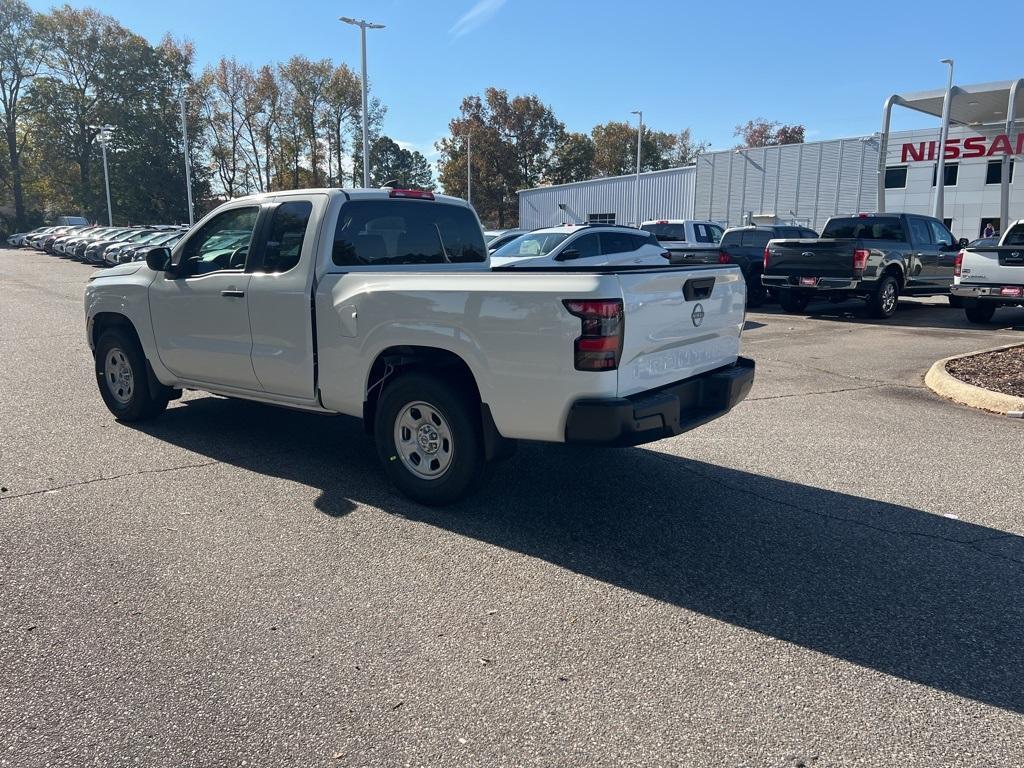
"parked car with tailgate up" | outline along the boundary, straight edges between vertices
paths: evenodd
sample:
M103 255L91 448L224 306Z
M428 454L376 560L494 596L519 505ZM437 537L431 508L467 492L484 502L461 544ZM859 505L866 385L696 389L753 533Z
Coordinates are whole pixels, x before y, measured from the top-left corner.
M954 266L954 284L950 291L965 310L967 319L973 323L983 324L991 321L997 308L1009 306L1024 306L1024 219L1020 219L1011 225L996 245L972 243L957 255Z
M482 229L472 208L462 200L415 190L329 190L275 192L232 200L206 216L172 248L152 246L146 259L93 273L85 293L86 329L100 395L117 420L134 421L157 415L185 387L325 414L359 416L373 435L386 474L407 496L428 504L448 504L467 494L483 479L486 462L506 456L517 440L632 446L683 432L723 415L747 395L754 377L754 363L738 355L746 292L738 269L730 266L585 266L491 272Z
M957 241L941 221L928 216L902 213L876 213L833 217L827 220L820 239L772 240L764 251L763 285L778 289L780 303L786 312L801 313L813 299L840 301L853 297L864 298L871 316L888 319L897 311L899 295L925 295L948 294L953 281L953 267L958 250L968 243L965 239Z

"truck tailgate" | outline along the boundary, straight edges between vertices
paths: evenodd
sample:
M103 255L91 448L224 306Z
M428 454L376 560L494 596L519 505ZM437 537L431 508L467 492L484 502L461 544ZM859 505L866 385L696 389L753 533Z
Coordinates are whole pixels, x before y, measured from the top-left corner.
M652 389L735 363L745 314L745 285L740 270L733 265L715 268L669 269L618 273L625 313L623 347L618 372L618 395L622 397Z
M960 281L968 283L972 282L1003 283L1011 285L1024 285L1024 246L1004 246L1002 247L986 247L970 248L964 251Z
M833 277L848 278L853 276L853 254L860 241L848 239L811 239L791 240L773 240L768 244L769 261L764 273L773 276L802 277Z

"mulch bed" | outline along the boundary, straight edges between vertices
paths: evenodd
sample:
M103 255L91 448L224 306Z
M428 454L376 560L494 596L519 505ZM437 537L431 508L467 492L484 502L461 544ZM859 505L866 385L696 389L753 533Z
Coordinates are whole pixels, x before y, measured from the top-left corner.
M1012 348L990 352L954 360L947 363L946 370L956 378L973 385L1005 394L1024 397L1024 345Z

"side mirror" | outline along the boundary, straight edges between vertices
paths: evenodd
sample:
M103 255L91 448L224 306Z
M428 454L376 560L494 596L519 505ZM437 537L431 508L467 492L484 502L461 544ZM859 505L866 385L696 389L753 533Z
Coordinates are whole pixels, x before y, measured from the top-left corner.
M556 256L556 260L563 261L575 259L579 258L581 254L580 254L579 250L570 248L561 252Z
M146 254L146 264L148 268L158 272L165 272L170 271L171 261L171 252L169 248L161 246L156 246L149 249Z
M970 241L966 238L960 238L958 242L957 247L961 249L966 248L969 244Z

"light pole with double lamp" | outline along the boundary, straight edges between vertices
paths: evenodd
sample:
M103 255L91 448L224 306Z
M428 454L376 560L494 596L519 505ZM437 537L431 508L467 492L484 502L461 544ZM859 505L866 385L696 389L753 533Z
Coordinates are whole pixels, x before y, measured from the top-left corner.
M347 17L339 17L340 21L360 28L361 37L362 87L362 133L363 175L363 188L369 188L369 148L368 125L368 99L366 49L366 29L383 29L384 25Z
M100 144L102 152L107 209L108 215L108 226L112 226L112 212L107 157L107 145L116 126L108 125L101 126L89 126L90 129L99 131L97 139Z

